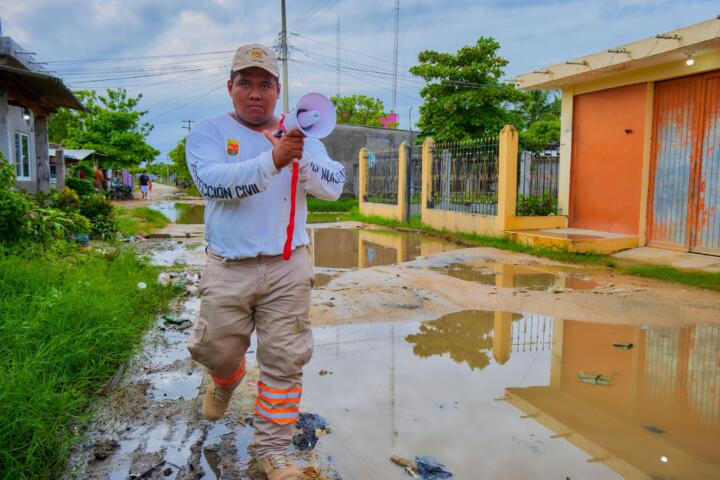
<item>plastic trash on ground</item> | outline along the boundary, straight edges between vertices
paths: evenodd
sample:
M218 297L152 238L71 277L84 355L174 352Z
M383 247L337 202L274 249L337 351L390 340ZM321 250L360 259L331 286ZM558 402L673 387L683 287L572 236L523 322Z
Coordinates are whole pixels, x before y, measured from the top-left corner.
M453 476L446 466L442 464L433 458L428 456L417 456L412 460L396 456L392 456L390 460L402 467L411 477L423 480L439 480L452 478Z
M326 420L317 414L305 413L301 413L298 421L296 424L297 433L293 436L293 443L295 447L302 451L312 450L317 443L318 437L328 433L329 429Z

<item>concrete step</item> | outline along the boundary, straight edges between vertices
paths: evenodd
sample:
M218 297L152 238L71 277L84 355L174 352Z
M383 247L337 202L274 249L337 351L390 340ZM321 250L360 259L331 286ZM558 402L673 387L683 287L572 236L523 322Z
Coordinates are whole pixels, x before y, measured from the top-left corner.
M639 246L639 240L637 236L618 234L591 230L564 228L562 229L553 229L510 231L505 232L510 238L519 243L533 246L554 248L579 253L591 252L602 253L612 253Z

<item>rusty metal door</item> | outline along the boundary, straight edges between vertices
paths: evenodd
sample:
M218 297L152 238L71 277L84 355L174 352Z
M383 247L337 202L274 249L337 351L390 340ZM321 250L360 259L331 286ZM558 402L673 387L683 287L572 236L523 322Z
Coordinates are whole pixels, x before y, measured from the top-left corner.
M700 161L698 166L694 214L694 227L691 233L690 251L716 255L720 255L720 71L703 77L702 82L702 114L701 132L702 138L699 138Z
M718 109L720 97L720 72L660 82L655 87L651 180L648 210L648 245L681 250L715 254L720 254L720 159Z

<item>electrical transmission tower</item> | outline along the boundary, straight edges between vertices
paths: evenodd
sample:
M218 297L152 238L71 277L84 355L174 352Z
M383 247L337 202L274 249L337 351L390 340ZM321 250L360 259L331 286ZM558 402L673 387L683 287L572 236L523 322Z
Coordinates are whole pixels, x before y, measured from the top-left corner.
M396 112L397 104L397 86L398 64L398 54L399 20L400 4L400 0L395 0L395 16L394 39L393 68L393 75L392 112Z

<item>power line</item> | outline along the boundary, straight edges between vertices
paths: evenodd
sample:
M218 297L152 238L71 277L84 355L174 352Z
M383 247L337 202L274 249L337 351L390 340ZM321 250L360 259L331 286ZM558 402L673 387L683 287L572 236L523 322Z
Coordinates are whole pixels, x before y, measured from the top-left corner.
M395 0L395 12L394 35L394 42L393 65L393 88L392 107L391 111L396 113L397 95L397 86L398 64L398 48L399 26L399 17L400 7L399 0Z
M169 58L176 57L185 57L192 56L209 55L233 53L235 50L221 50L217 51L196 52L179 54L164 54L149 56L112 57L108 58L80 59L68 60L56 60L46 62L49 64L61 64L74 63L97 62L123 61L145 59Z
M187 130L188 131L188 135L191 131L191 124L195 122L192 120L183 120L182 123L186 123L188 125L183 125L183 127L182 128Z

